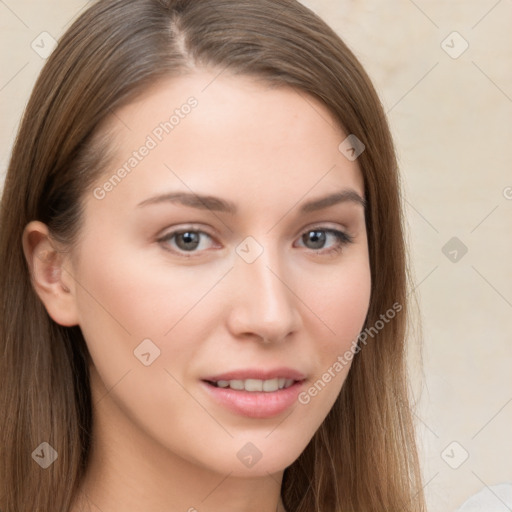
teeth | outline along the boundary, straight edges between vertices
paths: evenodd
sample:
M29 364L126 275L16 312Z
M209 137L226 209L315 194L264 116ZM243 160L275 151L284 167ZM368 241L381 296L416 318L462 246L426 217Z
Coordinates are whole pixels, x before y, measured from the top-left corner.
M257 379L235 380L220 380L216 382L217 387L224 388L230 388L236 390L243 390L251 392L273 392L281 389L290 387L294 383L294 379L278 378L263 380Z
M262 385L262 390L266 392L271 392L275 391L279 389L279 380L278 378L274 378L269 380L261 381Z

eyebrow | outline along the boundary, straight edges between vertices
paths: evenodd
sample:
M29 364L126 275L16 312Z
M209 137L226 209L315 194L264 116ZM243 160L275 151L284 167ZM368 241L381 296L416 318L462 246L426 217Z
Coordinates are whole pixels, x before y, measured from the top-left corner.
M156 204L165 203L175 203L194 208L223 212L234 215L238 212L237 206L233 202L210 195L202 195L193 193L181 192L171 192L149 198L138 204L139 207ZM366 200L362 197L353 189L343 189L343 190L306 202L299 208L299 213L308 213L327 208L336 204L348 202L358 204L366 209Z

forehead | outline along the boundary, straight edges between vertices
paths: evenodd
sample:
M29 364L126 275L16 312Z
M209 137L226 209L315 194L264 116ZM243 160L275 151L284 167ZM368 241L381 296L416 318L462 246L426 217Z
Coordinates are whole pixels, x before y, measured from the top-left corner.
M284 86L273 87L251 77L204 70L157 82L131 103L112 113L109 120L109 127L115 141L114 158L107 171L95 185L112 182L103 204L121 202L132 206L149 195L177 189L188 192L207 193L250 201L280 200L289 196L296 201L306 194L318 195L335 187L350 186L364 196L362 175L356 161L349 161L339 149L339 145L347 136L324 104L318 99L295 88Z

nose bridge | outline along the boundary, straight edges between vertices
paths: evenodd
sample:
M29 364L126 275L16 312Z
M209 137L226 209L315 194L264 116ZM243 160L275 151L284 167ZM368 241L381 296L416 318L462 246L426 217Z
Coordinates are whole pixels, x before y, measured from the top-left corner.
M279 253L279 248L272 245L272 237L267 237L264 242L255 243L254 239L242 242L237 250L238 254L235 265L235 279L240 285L242 293L237 294L237 301L232 307L236 329L239 333L252 333L271 341L278 341L297 328L298 322L297 299L293 292L293 284L287 281L290 272L285 272L284 255ZM247 256L252 252L252 256Z

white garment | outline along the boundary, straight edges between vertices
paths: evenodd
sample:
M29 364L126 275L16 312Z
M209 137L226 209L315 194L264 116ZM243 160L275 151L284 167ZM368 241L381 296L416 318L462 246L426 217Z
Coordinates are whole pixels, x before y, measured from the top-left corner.
M502 483L493 486L485 487L476 494L472 496L459 507L455 512L512 512L512 483Z

